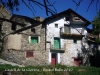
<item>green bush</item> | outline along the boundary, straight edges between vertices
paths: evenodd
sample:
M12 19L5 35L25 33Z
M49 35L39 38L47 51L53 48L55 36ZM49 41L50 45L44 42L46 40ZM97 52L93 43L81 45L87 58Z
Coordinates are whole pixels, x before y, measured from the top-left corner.
M95 41L99 43L100 43L100 39L98 38L96 38Z

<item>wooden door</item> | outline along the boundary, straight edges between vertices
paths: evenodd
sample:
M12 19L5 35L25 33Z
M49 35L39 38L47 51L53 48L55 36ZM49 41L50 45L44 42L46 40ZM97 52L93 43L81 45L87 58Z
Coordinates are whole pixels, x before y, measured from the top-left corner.
M69 33L70 33L70 26L65 24L64 25L64 32Z
M57 54L56 53L52 53L51 58L51 63L52 65L56 65L57 63Z
M60 38L54 38L54 48L56 49L60 49Z

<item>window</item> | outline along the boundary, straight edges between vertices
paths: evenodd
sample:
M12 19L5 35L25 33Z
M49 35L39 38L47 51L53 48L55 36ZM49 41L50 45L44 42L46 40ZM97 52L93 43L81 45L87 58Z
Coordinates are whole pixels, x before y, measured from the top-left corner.
M77 39L76 41L74 38L73 43L77 44Z
M60 49L60 38L54 37L54 48L56 49Z
M58 28L58 24L55 24L55 28Z
M38 37L32 37L31 35L30 42L30 43L35 44L39 43L38 42Z
M26 52L26 58L33 57L33 51L29 50L27 51Z
M2 25L0 25L0 31L2 31Z
M76 20L80 20L80 18L76 17L73 18Z
M64 24L64 32L69 33L70 33L70 25Z
M32 28L31 31L35 33L35 28Z
M69 21L69 17L66 17L66 21Z
M2 31L2 21L0 21L0 31Z
M16 25L14 24L12 24L11 30L16 30Z

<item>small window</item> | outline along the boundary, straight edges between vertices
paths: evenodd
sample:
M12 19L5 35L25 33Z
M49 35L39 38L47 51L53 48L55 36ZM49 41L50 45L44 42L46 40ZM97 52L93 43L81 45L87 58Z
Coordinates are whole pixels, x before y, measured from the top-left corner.
M2 21L0 21L0 31L2 31Z
M69 21L69 17L66 17L66 21Z
M32 28L31 31L35 33L35 28Z
M55 28L58 28L58 24L55 24Z
M26 58L33 57L33 51L29 50L27 51L26 52Z
M32 37L31 35L31 40L29 41L33 44L37 44L38 42L38 37Z
M2 31L2 25L0 25L0 31Z
M77 39L76 41L74 38L73 43L77 44Z
M16 30L16 25L12 24L11 30Z
M81 19L77 17L73 18L76 20L80 20Z

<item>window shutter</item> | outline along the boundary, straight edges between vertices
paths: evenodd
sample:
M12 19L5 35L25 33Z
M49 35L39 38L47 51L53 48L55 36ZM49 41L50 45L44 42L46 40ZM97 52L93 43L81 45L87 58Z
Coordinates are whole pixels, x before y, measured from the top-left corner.
M31 43L34 44L38 43L38 37L31 37Z
M26 58L33 57L33 51L29 50L27 51L26 52Z

